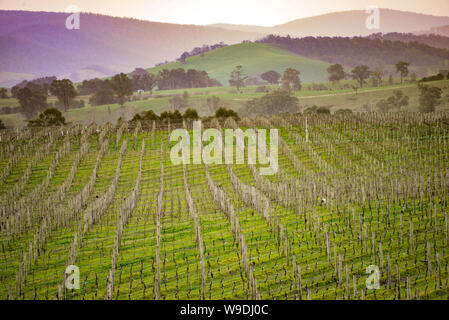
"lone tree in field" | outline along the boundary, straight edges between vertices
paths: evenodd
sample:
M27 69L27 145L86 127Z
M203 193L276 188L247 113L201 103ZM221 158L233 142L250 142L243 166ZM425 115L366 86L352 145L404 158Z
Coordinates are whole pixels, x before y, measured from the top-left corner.
M28 86L24 88L19 89L17 93L17 97L19 101L21 113L22 113L29 119L45 109L47 106L47 96L39 88L41 87L36 85L37 86Z
M438 87L432 87L419 83L418 88L421 92L419 99L419 111L424 113L433 112L435 111L436 106L437 106L441 103L442 89Z
M273 70L271 70L262 74L261 77L264 80L270 83L271 84L276 84L278 83L280 78L281 78L281 75L277 72Z
M7 99L8 97L7 93L7 89L5 88L0 88L0 99Z
M300 71L297 70L292 68L287 68L284 72L282 79L282 88L287 91L293 91L291 90L297 91L301 90L302 87L301 82L299 75L300 75Z
M342 65L340 64L332 64L327 70L327 71L329 75L328 79L332 82L337 83L341 80L345 79L346 75L346 74Z
M39 117L33 120L28 121L28 126L31 127L39 127L60 126L65 125L65 119L62 115L62 114L58 109L54 108L49 108L39 115Z
M243 68L240 64L240 66L236 66L234 70L231 72L230 77L229 83L231 86L235 86L238 91L239 91L241 87L244 87L244 82L247 78L247 77L244 73Z
M360 88L362 88L364 83L365 83L365 80L369 78L371 73L368 66L364 65L361 65L356 67L351 71L351 75L352 79L356 80L359 82Z
M64 104L64 111L68 112L69 105L72 99L76 97L77 93L74 86L73 85L72 81L68 79L64 79L62 80L54 80L51 84L49 90L50 88L50 93L57 97L60 103Z
M403 82L403 78L407 76L409 72L408 68L410 65L410 63L402 61L400 61L394 66L396 67L396 71L400 73L401 79L401 85Z
M121 73L116 75L111 79L110 84L111 87L114 91L117 97L117 99L121 107L123 107L125 101L128 96L132 95L132 91L131 82L127 75L123 73Z

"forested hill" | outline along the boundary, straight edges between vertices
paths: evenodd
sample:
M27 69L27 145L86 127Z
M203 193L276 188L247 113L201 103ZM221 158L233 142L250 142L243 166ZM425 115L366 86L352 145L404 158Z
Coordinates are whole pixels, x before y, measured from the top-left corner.
M395 41L407 42L416 42L428 45L432 47L439 48L449 49L449 37L437 34L424 34L418 35L410 33L399 33L395 32L393 33L386 33L388 34L376 33L371 35L367 38Z
M384 40L379 38L361 37L316 37L295 38L270 35L259 41L261 42L275 45L299 55L332 63L339 63L346 66L354 66L362 64L372 67L382 66L387 68L392 66L400 60L410 62L415 69L420 74L426 74L447 66L449 62L449 50L440 48L435 48L423 43L415 42L407 42Z

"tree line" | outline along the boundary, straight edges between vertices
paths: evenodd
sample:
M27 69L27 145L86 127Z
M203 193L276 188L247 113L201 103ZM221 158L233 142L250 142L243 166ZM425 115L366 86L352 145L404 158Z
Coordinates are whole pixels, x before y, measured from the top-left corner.
M336 63L337 61L343 65L354 67L358 65L363 64L373 67L381 65L393 65L399 60L412 62L415 66L430 66L443 65L449 55L449 50L442 48L436 48L416 41L410 42L392 41L378 38L360 37L312 37L296 38L269 35L258 42L273 44L297 54L331 63Z

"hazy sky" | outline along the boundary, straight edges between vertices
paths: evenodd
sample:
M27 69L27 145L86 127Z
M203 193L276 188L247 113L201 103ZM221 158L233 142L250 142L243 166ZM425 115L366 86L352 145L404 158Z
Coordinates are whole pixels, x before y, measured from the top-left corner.
M0 9L12 9L42 11L64 11L70 5L76 5L84 12L92 12L123 17L132 17L146 20L175 23L192 24L232 23L271 26L300 18L332 12L356 9L366 9L370 4L383 8L388 8L437 15L449 16L449 0L317 0L187 0L0 0Z

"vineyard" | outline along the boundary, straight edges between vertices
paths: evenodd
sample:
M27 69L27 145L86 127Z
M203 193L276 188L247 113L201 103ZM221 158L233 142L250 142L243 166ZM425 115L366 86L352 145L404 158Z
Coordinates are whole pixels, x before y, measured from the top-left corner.
M174 165L170 159L170 133L175 127L191 129L192 123L128 123L50 128L3 131L0 135L0 217L1 239L0 266L0 300L123 299L303 299L395 300L404 299L449 299L449 114L445 112L422 114L398 113L360 113L345 115L294 115L252 119L246 118L237 123L232 118L202 123L207 128L277 128L279 133L279 169L275 175L259 175L260 164L216 164ZM66 267L76 265L80 273L79 288L66 289ZM379 270L378 288L367 287L367 278Z

